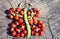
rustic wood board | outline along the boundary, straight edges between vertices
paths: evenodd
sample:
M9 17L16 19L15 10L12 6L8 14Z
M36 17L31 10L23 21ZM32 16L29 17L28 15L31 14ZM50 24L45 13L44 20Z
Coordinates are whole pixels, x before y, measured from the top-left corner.
M58 0L41 0L43 1L37 0L33 0L32 4L33 4L34 7L36 7L41 10L41 15L38 19L43 21L46 25L44 33L44 36L38 37L40 36L36 37L38 36L31 36L31 38L29 39L60 39L60 1ZM12 22L13 21L5 17L8 15L5 13L5 10L7 10L12 7L17 7L17 3L18 4L23 0L0 0L0 39L26 39L26 37L24 38L15 38L11 36L10 37L7 33L8 24ZM31 0L28 0L29 3ZM23 1L23 3L24 3L24 2Z

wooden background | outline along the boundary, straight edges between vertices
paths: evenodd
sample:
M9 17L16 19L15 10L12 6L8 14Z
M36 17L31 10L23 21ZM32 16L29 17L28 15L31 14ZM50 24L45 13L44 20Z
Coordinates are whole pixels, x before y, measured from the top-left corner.
M30 39L60 39L60 0L42 0L42 1L41 0L34 0L32 1L33 7L37 7L39 10L41 10L41 16L37 19L42 20L46 24L45 31L44 31L44 36L40 37L38 36L38 37L37 36L31 36L31 38ZM17 38L10 36L7 33L8 24L11 23L12 20L8 19L6 16L8 15L5 13L5 10L8 10L9 8L11 8L11 7L17 7L18 5L17 4L19 4L22 0L0 0L0 39L27 39L26 37L25 38ZM27 2L30 3L31 2L31 0L28 0ZM22 2L23 4L24 2ZM24 1L24 0L23 1ZM23 7L23 6L22 6Z

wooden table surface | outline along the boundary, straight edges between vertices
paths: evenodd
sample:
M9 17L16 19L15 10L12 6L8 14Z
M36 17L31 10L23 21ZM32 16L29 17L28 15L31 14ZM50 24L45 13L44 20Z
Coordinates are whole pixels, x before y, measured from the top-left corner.
M39 36L31 36L31 38L30 39L60 39L60 0L43 0L41 1L41 0L32 0L33 7L37 7L38 9L41 10L41 16L37 19L42 20L46 24L45 31L44 31L44 36L41 36L39 37ZM7 28L8 28L8 24L11 23L13 21L7 18L6 16L8 15L4 12L10 8L12 7L17 7L18 5L22 0L0 0L0 39L27 39L26 37L25 38L15 38L7 34ZM31 2L31 0L28 0L27 2L30 3ZM23 8L24 6L20 7ZM23 4L24 2L22 2ZM24 1L24 0L23 1Z

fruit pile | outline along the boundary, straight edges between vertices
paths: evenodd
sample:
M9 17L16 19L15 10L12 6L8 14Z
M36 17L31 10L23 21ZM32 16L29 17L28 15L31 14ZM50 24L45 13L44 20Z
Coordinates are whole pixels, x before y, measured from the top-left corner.
M10 26L10 31L12 36L15 37L25 37L28 33L26 27L27 29L26 24L24 20L24 10L20 8L10 8L8 12L9 14L9 18L13 20L13 21ZM43 36L45 27L45 24L41 21L36 19L40 16L41 12L36 8L32 8L28 10L27 13L27 17L30 27L31 31L31 35L36 36Z

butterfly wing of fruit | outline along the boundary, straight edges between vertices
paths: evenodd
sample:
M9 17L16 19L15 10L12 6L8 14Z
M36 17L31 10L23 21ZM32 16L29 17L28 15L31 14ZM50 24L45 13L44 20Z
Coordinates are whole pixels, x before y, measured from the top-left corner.
M27 15L27 8L24 8L24 19L26 24L27 30L27 37L29 38L31 34L31 31L30 26L28 22Z

